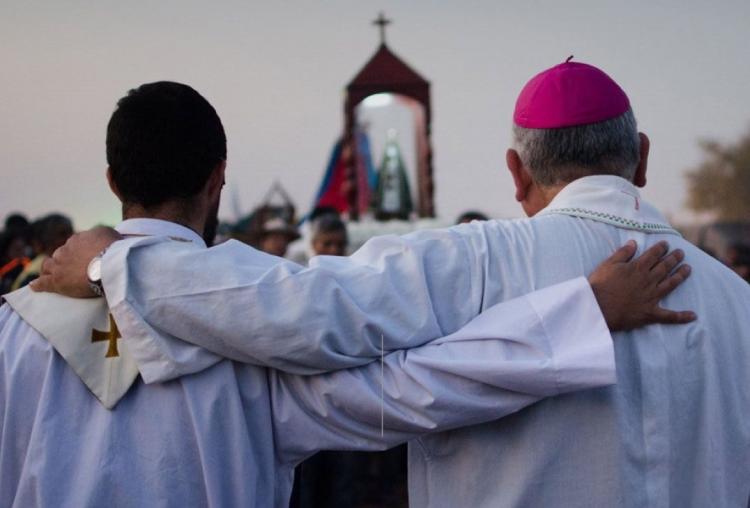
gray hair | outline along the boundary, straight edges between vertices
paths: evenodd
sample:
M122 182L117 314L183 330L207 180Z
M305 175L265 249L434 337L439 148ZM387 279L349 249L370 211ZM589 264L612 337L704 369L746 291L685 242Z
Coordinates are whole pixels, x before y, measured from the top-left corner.
M640 159L640 140L634 115L631 108L624 113L612 119L596 123L564 128L548 129L531 129L513 125L513 144L524 164L528 169L535 181L542 185L553 185L561 183L567 183L584 176L599 174L616 175L632 181Z

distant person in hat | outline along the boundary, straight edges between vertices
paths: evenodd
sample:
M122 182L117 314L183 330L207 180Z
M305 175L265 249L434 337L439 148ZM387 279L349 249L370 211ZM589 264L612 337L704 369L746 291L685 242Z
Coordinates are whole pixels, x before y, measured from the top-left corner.
M259 249L264 252L280 257L284 257L288 247L291 242L299 238L299 234L294 226L288 223L281 218L277 217L268 220L262 224L259 236Z

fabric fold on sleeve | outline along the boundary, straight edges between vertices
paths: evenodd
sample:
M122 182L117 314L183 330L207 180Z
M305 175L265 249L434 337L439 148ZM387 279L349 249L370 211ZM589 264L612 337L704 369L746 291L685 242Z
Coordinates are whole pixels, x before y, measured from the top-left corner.
M143 309L139 307L136 299L131 297L132 293L129 283L129 270L128 257L133 250L170 242L168 237L137 237L115 242L106 252L102 261L102 281L110 310L122 337L121 344L132 356L145 383L165 382L182 376L199 372L225 359L201 347L160 332L144 319Z
M488 309L457 332L421 347L390 353L379 363L320 376L302 377L270 372L276 437L284 461L296 462L320 449L380 450L422 435L497 419L517 411L543 398L575 390L605 386L615 382L611 337L600 315L600 322L548 334L547 329L568 325L568 313L576 323L596 317L598 306L585 278L580 278L498 304Z
M579 277L529 294L525 297L541 318L553 355L555 366L559 373L558 382L560 393L596 386L602 386L616 383L616 374L613 339L588 281L585 277Z
M353 256L340 258L321 256L306 268L233 241L208 249L196 249L177 242L139 243L127 248L119 245L104 257L103 269L108 300L125 327L138 322L141 326L131 334L138 342L148 341L154 344L142 347L143 356L134 350L134 356L153 363L163 360L165 351L176 346L176 339L202 347L222 357L241 362L302 374L311 374L359 366L375 360L381 356L381 336L386 352L420 345L458 329L480 311L480 298L475 289L465 244L451 231L426 231L412 237L375 238ZM147 350L156 356L146 359Z

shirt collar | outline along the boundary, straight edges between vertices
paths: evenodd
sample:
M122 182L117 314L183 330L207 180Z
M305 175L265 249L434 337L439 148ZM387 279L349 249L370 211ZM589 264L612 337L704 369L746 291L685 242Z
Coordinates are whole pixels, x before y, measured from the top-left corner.
M158 219L146 218L126 219L115 228L119 233L126 235L166 236L176 239L192 242L201 247L206 247L204 240L194 231L186 227L176 223Z
M566 185L539 215L561 214L585 218L622 228L655 233L666 233L679 235L655 207L643 201L637 188L631 183L620 177L608 175L594 175L578 179Z

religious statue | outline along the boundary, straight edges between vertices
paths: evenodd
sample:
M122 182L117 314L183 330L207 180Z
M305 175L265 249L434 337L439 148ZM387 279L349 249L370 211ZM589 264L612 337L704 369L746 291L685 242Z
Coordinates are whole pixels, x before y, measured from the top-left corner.
M389 220L393 219L408 220L413 210L413 205L407 173L401 155L399 146L397 142L395 129L389 130L382 161L378 171L373 206L376 220Z

